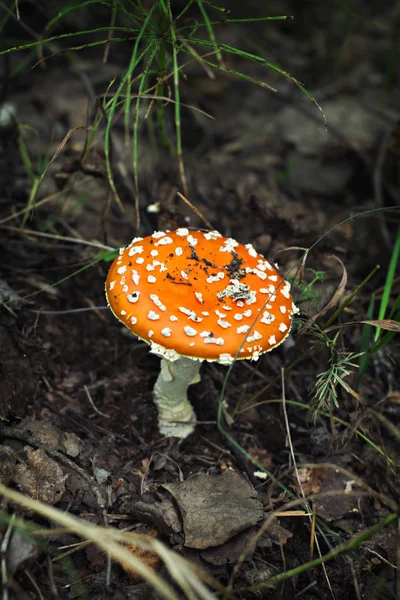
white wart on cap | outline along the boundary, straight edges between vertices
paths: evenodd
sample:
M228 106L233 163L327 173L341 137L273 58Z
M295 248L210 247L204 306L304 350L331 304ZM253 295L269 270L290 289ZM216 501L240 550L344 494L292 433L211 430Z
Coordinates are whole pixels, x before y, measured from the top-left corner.
M215 231L191 230L182 228L175 231L157 232L150 236L134 239L130 245L120 250L109 271L106 284L107 299L115 316L140 338L150 344L152 351L171 360L184 356L200 360L214 360L227 364L231 363L246 337L238 358L256 360L262 353L270 351L282 342L289 333L293 315L296 311L290 292L290 284L284 280L275 268L249 244L245 246L230 238L225 238ZM258 321L252 325L258 315Z

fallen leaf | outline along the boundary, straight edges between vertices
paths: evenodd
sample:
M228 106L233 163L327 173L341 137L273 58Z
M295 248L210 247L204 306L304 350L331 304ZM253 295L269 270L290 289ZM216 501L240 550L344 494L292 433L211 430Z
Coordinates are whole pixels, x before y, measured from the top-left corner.
M360 513L365 502L365 498L354 494L350 495L349 490L350 485L353 492L360 485L355 478L350 481L346 475L339 471L330 468L323 481L321 487L321 493L338 491L336 493L315 499L316 511L317 515L329 521L338 520L345 516L354 513Z
M0 483L7 485L10 480L14 475L19 457L17 452L11 448L7 446L0 446Z
M375 327L390 331L396 332L400 332L400 323L396 321L388 319L383 319L379 320L363 320L359 322L361 323L371 325Z
M328 471L325 467L315 468L306 467L298 468L298 477L301 484L302 492L306 496L313 494L319 493L321 489L322 483ZM295 474L293 474L294 484L290 486L300 492L299 483Z
M182 529L178 512L175 504L170 498L165 498L159 503L151 497L151 501L147 502L143 500L138 500L130 496L122 500L120 504L120 511L124 514L132 515L136 520L154 525L158 530L166 534L180 533Z
M185 537L185 546L202 550L222 544L234 536L257 523L263 517L263 508L261 503L257 498L257 494L250 482L241 474L231 469L221 475L215 476L209 476L203 473L196 475L182 483L166 484L162 486L171 493L180 510Z
M124 548L133 554L149 567L156 570L161 564L161 558L156 554L144 549L138 545L133 543L131 544L124 544ZM132 580L137 581L142 579L140 575L129 565L122 560L121 565L127 574L128 573ZM151 529L142 534L142 536L145 540L151 538L157 538L157 530ZM136 530L135 533L141 533L141 530Z
M43 449L34 450L29 446L25 446L24 449L27 458L25 462L21 462L16 467L13 479L15 483L19 485L24 492L34 499L52 505L59 501L65 492L65 484L68 474L64 474L63 470L59 464L47 456Z

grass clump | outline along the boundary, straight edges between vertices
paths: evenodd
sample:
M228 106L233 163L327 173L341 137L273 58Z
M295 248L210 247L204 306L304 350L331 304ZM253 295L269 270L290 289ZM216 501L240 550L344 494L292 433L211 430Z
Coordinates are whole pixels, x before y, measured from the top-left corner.
M195 61L210 78L215 78L215 71L224 72L271 90L271 86L262 79L248 75L242 68L246 62L255 63L262 68L270 69L289 79L305 93L322 111L314 98L297 79L273 62L258 54L248 52L239 47L219 41L219 31L234 26L243 26L269 21L285 20L292 17L283 16L231 19L229 10L201 0L190 0L178 9L170 0L158 0L150 2L127 2L117 0L111 4L97 0L89 0L76 4L67 3L46 25L37 39L17 45L4 41L0 56L23 52L27 55L27 61L36 65L50 60L55 54L64 53L73 61L76 52L104 46L103 61L107 60L113 45L127 44L131 49L125 70L120 77L110 81L106 91L99 100L97 112L92 124L89 140L93 140L97 130L103 124L107 176L110 187L118 203L122 206L113 172L112 128L119 119L123 117L126 145L131 146L131 163L134 179L136 218L136 228L140 226L139 199L139 126L143 113L147 126L149 138L177 159L182 190L188 195L188 187L185 170L182 137L182 108L189 108L182 103L181 83L189 78L188 67ZM94 12L95 8L109 11L109 25L69 32L65 32L72 16L77 23L86 9ZM0 26L0 31L15 16L9 8ZM173 129L169 126L171 105L173 108ZM79 45L68 45L75 38L79 38ZM145 101L147 105L144 112L141 104Z

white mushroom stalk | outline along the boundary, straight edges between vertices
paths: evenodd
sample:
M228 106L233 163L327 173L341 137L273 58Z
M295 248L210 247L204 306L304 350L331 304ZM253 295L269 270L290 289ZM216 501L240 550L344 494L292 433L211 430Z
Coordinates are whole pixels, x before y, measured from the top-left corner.
M154 401L158 409L158 421L160 433L167 437L172 437L185 438L194 431L196 418L195 413L187 395L188 387L192 384L200 381L199 373L201 362L184 357L172 362L164 358L161 359L161 368L153 390L153 395Z
M159 425L161 433L168 437L186 438L194 429L195 415L187 396L188 387L199 380L199 371L202 360L215 361L229 366L235 358L257 360L262 353L269 351L281 343L289 333L293 315L297 310L292 301L289 283L284 281L276 269L249 244L245 246L214 231L207 232L182 228L172 232L156 232L145 238L138 238L121 251L112 264L106 282L107 299L113 312L136 336L150 344L152 352L161 357L161 370L155 385L153 396L159 412Z

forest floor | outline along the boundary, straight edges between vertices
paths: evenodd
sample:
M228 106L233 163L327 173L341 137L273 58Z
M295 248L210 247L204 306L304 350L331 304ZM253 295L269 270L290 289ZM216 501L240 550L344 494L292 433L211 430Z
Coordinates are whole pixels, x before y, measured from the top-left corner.
M294 14L295 20L224 31L226 43L253 44L307 86L326 114L327 130L317 107L288 79L259 65L227 56L227 66L264 80L275 92L219 71L212 80L199 64L189 64L181 89L183 152L190 201L221 234L252 245L290 278L306 249L310 248L302 278L293 284L294 299L301 311L288 341L256 362L236 362L225 384L226 366L203 364L200 381L189 392L199 423L186 441L160 437L152 392L160 360L114 318L105 303L104 284L110 261L103 249L124 247L136 236L179 227L205 227L200 217L176 195L182 189L176 160L150 143L144 117L139 123L140 230L136 229L134 182L122 117L112 126L112 166L122 206L116 202L107 182L102 126L82 161L90 120L111 79L122 75L130 56L127 47L111 48L105 65L99 52L74 53L74 61L61 54L7 82L0 109L15 111L15 120L3 121L0 131L0 316L0 482L30 497L96 524L143 533L159 540L206 572L215 597L222 597L231 578L230 598L374 599L399 598L399 531L394 520L398 511L400 472L400 347L397 335L357 369L367 336L376 334L359 321L377 317L399 224L398 211L378 212L347 220L362 212L400 204L398 38L400 18L393 1L349 15L339 3L308 4L300 15L289 3L272 2L268 12ZM12 528L8 516L13 513L30 525L45 526L50 521L3 499L2 533L13 530L1 552L12 598L111 598L116 600L161 597L149 584L114 561L109 569L107 555L94 544L81 543L74 533L63 528L44 541ZM271 584L271 579L348 544L341 556ZM335 382L317 404L315 394L318 375L336 368L346 385ZM340 305L379 264L379 269L332 324L341 326L327 333L323 328ZM174 582L171 572L155 555L144 556L167 582ZM400 293L400 278L397 270L386 315ZM168 132L173 136L173 105L166 106ZM32 207L32 187L48 165ZM11 71L21 57L16 52L2 67ZM223 400L222 422L217 427L218 407ZM151 100L142 100L143 118ZM27 172L24 148L33 170ZM257 2L249 3L249 13L257 10ZM176 598L186 597L176 586Z

